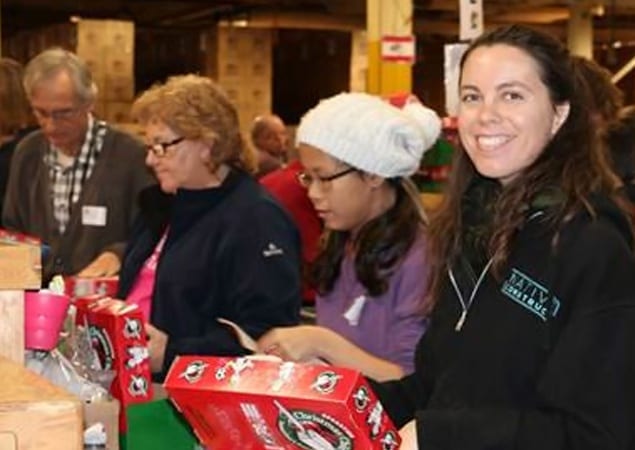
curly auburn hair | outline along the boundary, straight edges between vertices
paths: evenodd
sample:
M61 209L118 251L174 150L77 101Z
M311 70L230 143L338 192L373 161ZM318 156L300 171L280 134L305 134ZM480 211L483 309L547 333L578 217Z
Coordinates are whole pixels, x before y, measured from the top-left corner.
M133 104L131 114L133 118L143 124L157 121L165 124L186 139L199 140L213 147L212 158L215 167L225 164L248 171L253 171L253 162L240 131L237 111L221 87L210 78L192 74L169 77L165 83L156 84L140 95Z

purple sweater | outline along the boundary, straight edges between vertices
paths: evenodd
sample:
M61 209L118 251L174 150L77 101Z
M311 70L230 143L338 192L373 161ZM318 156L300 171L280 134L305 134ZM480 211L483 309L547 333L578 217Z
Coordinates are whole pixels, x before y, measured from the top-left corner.
M333 290L326 295L317 297L316 302L318 325L331 329L371 354L399 365L406 374L411 373L414 367L414 352L417 342L427 327L427 319L420 313L424 293L427 286L427 269L424 237L420 236L404 258L395 269L390 279L388 289L383 295L376 297L365 296L365 288L356 280L353 256L348 254L343 260L340 275L335 284Z

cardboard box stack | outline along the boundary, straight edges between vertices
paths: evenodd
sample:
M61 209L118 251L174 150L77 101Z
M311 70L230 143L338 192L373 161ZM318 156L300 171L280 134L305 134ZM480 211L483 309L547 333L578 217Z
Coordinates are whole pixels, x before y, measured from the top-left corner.
M25 289L36 289L40 287L41 279L41 270L39 241L33 241L27 236L3 233L4 245L0 246L0 450L36 449L41 450L80 450L82 446L82 425L80 400L23 367L24 360L25 328Z
M78 398L53 385L20 365L0 357L0 449L7 450L37 449L42 450L82 450L82 416L80 402Z
M275 449L285 450L306 449L333 450L396 450L401 442L398 433L364 378L357 371L316 364L300 364L271 359L181 356L175 360L165 381L165 387L169 396L205 445L214 449L250 449L254 450Z
M0 228L0 289L39 289L41 284L41 271L42 267L41 260L41 243L40 239L30 236L24 234L11 232Z
M350 92L367 92L368 61L368 55L367 34L366 30L356 30L351 32L351 53L350 76Z
M24 332L24 315L25 311L24 294L24 289L39 289L41 285L41 248L39 239L16 233L12 233L0 228L0 356L20 364L24 363L24 347L25 343Z
M82 20L77 23L77 42L76 51L79 57L86 61L91 68L94 78L99 90L98 101L96 108L97 113L107 121L113 123L129 122L129 111L134 95L134 22L107 20Z
M209 70L216 71L207 73L215 78L226 91L238 110L241 127L244 133L248 131L254 118L259 115L271 112L272 104L272 30L260 28L239 28L219 25L215 33L216 45L209 44L208 57L216 60L206 65Z

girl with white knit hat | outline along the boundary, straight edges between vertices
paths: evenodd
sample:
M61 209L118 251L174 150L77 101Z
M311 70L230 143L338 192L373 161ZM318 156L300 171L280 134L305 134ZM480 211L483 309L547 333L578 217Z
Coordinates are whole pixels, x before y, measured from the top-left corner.
M426 325L422 302L426 289L425 222L419 196L409 177L418 169L423 153L435 144L440 132L441 122L435 112L425 107L412 95L401 109L373 95L359 93L343 93L322 101L302 118L296 136L299 158L305 170L299 174L299 182L308 189L308 194L326 229L320 254L310 271L318 293L316 300L317 324L273 329L259 340L260 349L288 360L305 361L320 358L334 365L354 368L377 380L395 379L412 371L414 348Z

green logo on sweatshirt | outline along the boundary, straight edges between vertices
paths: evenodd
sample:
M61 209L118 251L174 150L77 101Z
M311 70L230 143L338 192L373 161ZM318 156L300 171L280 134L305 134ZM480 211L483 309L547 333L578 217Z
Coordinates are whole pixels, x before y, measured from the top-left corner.
M501 291L504 295L545 321L556 316L560 307L560 302L558 298L551 294L549 290L520 271L516 269L512 269L510 276L504 281L501 287Z

